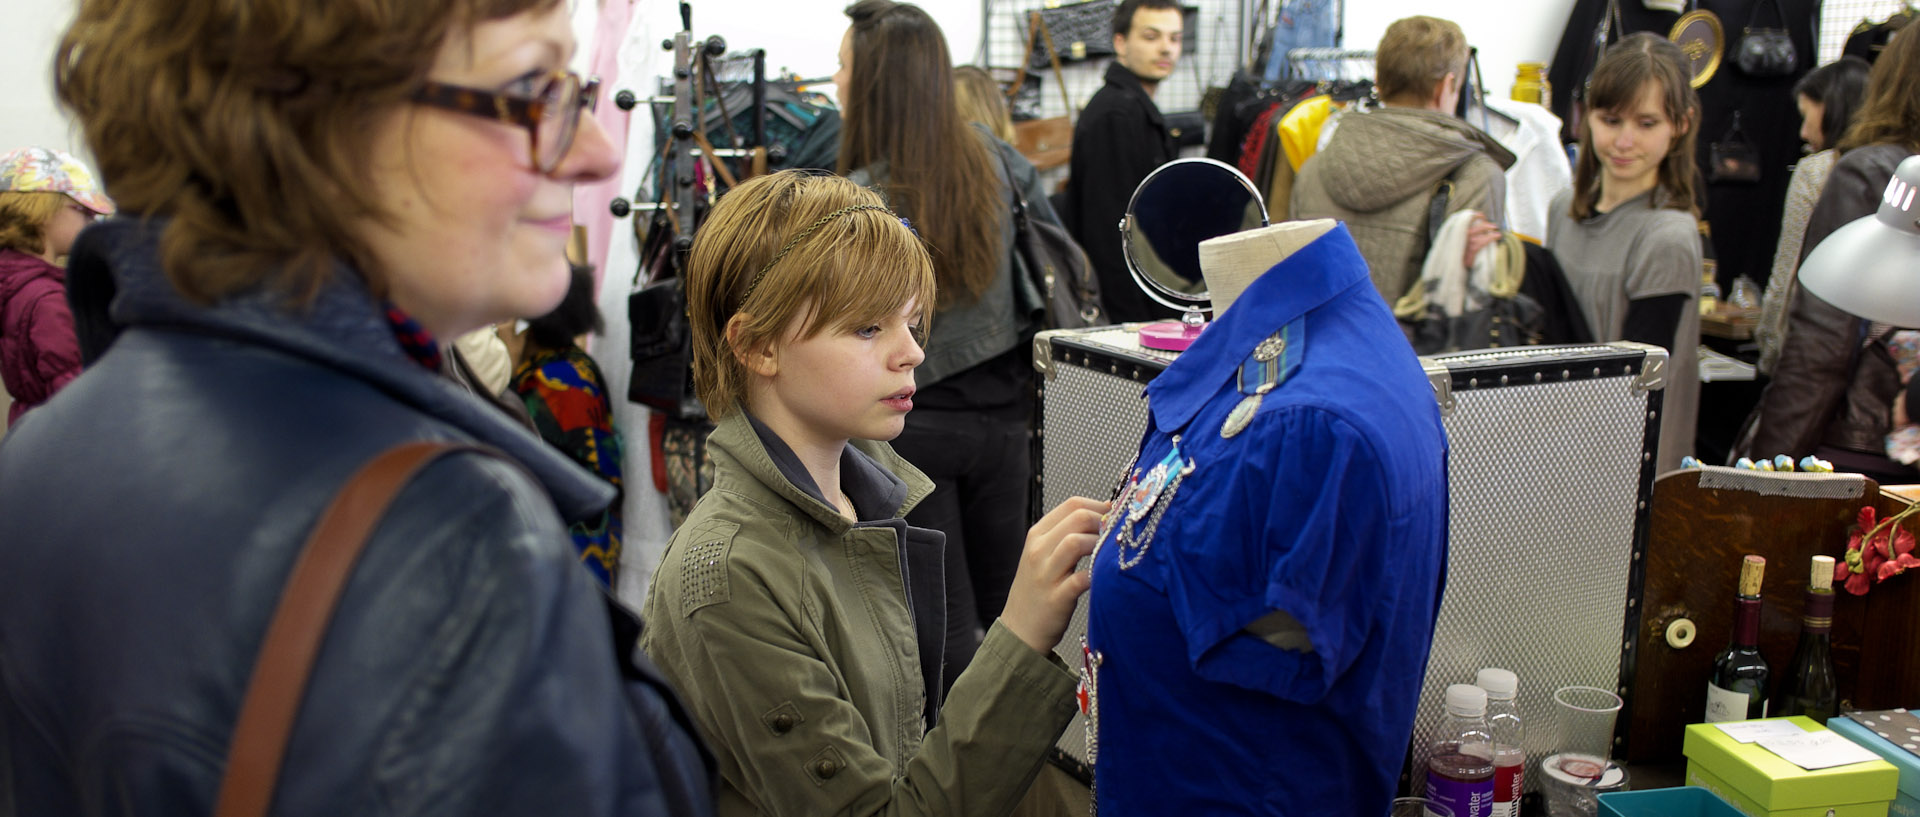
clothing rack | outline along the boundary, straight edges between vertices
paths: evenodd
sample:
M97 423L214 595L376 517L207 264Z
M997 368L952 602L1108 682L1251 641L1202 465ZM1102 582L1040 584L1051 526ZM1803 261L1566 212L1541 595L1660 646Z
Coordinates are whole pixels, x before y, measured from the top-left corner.
M1371 79L1374 75L1375 55L1374 50L1330 48L1295 48L1287 52L1289 75L1298 78L1320 81Z

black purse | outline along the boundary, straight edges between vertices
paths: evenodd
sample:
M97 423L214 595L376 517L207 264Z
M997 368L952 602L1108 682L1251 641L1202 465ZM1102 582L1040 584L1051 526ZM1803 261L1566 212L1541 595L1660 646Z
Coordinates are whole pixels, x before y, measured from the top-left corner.
M1058 5L1051 8L1040 8L1033 13L1044 33L1037 38L1029 31L1029 41L1047 40L1063 61L1079 61L1113 55L1112 38L1113 17L1116 6L1115 0L1089 0L1085 2ZM1049 66L1051 59L1046 49L1037 44L1028 47L1027 64L1031 70L1042 70Z
M1792 75L1797 69L1798 55L1789 30L1785 28L1787 19L1783 9L1777 0L1770 0L1780 21L1781 28L1754 27L1762 3L1756 3L1735 52L1735 61L1744 73L1757 77L1774 77Z
M1011 213L1015 229L1013 266L1016 308L1038 317L1042 329L1076 329L1106 324L1106 312L1101 300L1098 280L1084 251L1066 230L1051 222L1031 219L1024 195L1013 178L1005 156L992 147L1000 159L1011 196Z
M680 420L704 420L707 413L695 393L692 381L692 358L689 320L682 278L678 273L682 261L675 230L669 219L656 209L655 221L643 243L641 259L634 278L636 285L644 275L648 282L631 291L628 301L632 369L628 387L628 399Z
M1729 128L1722 140L1710 143L1709 180L1715 183L1755 183L1761 178L1760 158L1757 149L1745 139L1741 124L1741 112L1735 111Z

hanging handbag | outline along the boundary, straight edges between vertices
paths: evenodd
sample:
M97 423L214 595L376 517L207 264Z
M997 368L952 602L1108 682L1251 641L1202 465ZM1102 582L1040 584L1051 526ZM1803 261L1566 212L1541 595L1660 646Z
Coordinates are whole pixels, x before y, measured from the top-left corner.
M215 817L264 817L271 805L287 744L321 643L346 582L371 533L397 494L422 468L442 456L459 451L489 451L471 444L412 442L387 450L356 472L327 507L302 548L272 616L240 706L217 799Z
M705 420L706 413L693 388L690 327L682 278L678 272L684 260L684 248L691 245L679 236L679 222L667 201L667 186L663 181L651 220L651 226L644 237L628 301L629 351L632 365L628 386L628 399L680 420Z
M1069 62L1113 55L1112 28L1116 0L1092 0L1040 9L1031 13L1026 64L1034 70L1046 69L1056 44L1058 57ZM1053 34L1046 52L1037 49L1032 34L1035 19Z
M1722 140L1710 143L1709 180L1714 183L1755 183L1761 178L1760 158L1757 149L1745 139L1741 124L1741 112L1735 111L1729 128Z
M1786 27L1787 18L1778 0L1763 0L1756 3L1735 52L1735 61L1744 73L1757 77L1773 77L1793 75L1796 71L1799 57L1790 32ZM1754 26L1762 4L1771 2L1782 28L1763 28Z
M1044 171L1067 164L1070 160L1074 125L1073 116L1078 112L1069 97L1052 31L1039 10L1029 13L1028 40L1029 49L1037 43L1043 46L1060 92L1065 111L1063 115L1015 122L1015 148L1039 170ZM1008 91L1010 103L1013 94L1025 86L1029 70L1023 65L1018 79Z
M1005 156L992 147L999 156L1011 196L1010 206L1015 233L1013 267L1017 307L1040 313L1041 329L1075 329L1104 324L1106 312L1101 301L1098 280L1083 250L1065 229L1051 222L1031 218L1023 192L1013 177Z
M1618 39L1627 34L1616 0L1607 0L1607 4L1598 21L1588 45L1584 60L1580 64L1579 83L1572 91L1572 115L1563 120L1562 131L1563 142L1578 142L1580 123L1585 120L1587 88L1594 70L1607 49Z

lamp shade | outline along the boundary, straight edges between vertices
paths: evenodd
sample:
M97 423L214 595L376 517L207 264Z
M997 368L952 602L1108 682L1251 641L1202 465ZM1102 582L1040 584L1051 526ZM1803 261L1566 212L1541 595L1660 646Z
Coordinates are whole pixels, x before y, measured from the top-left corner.
M1819 243L1802 262L1797 279L1806 290L1842 310L1867 319L1900 327L1920 327L1920 224L1916 224L1916 197L1920 192L1920 154L1903 160L1890 180L1876 214L1847 223Z

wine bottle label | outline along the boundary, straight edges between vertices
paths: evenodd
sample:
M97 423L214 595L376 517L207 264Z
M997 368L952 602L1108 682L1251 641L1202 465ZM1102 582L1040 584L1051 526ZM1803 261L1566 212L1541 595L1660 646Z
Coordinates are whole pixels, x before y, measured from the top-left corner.
M1523 778L1524 763L1495 766L1494 800L1491 812L1492 817L1519 817L1519 807L1524 785Z
M1710 682L1707 686L1707 696L1704 723L1714 723L1747 720L1750 699L1747 693L1728 690Z

